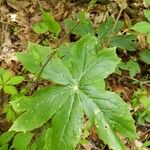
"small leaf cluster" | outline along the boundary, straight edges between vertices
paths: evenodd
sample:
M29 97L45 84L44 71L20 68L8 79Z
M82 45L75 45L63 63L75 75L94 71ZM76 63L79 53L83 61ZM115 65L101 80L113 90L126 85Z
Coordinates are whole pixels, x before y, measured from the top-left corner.
M0 135L0 150L15 149L22 150L26 150L28 145L29 145L29 144L31 140L33 135L30 133L29 132L25 133L19 133L15 135L15 132L11 131L12 132L6 132ZM9 142L12 141L12 145L10 147L8 143Z
M139 22L132 27L132 29L140 33L148 35L147 36L147 41L150 45L150 22L149 24L150 18L150 10L146 10L148 9L144 10L144 14L148 21L147 23L147 21L143 21Z
M140 67L138 63L132 60L128 60L130 61L123 63L122 61L118 66L119 68L124 70L128 70L129 72L130 77L133 78L136 74L141 72Z
M144 126L145 125L149 124L150 122L150 97L149 97L147 92L142 90L138 90L134 95L132 99L131 103L134 109L135 108L137 110L138 110L135 114L137 121L137 123Z
M42 10L42 15L43 21L35 23L34 27L33 25L33 30L38 34L42 34L48 32L50 32L53 33L57 38L61 30L60 24L54 20L56 19L53 18L53 16L46 12Z
M132 29L138 32L147 36L147 43L150 44L150 10L146 9L145 11L144 9L144 14L146 18L148 21L143 21L139 22L132 27ZM148 64L150 64L150 52L147 48L147 50L142 50L140 53L140 59L144 62ZM149 3L149 1L145 1L148 3Z
M6 94L15 95L19 94L18 93L17 88L16 90L15 85L17 85L21 83L24 79L24 77L20 76L13 76L13 74L9 71L5 70L2 68L0 68L0 89L3 89Z

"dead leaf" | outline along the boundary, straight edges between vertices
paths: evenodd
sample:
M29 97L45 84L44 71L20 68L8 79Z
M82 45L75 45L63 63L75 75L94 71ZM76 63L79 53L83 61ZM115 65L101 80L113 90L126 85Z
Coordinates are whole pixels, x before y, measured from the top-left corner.
M127 8L127 1L125 0L114 0L118 5L122 10L123 8L123 10Z

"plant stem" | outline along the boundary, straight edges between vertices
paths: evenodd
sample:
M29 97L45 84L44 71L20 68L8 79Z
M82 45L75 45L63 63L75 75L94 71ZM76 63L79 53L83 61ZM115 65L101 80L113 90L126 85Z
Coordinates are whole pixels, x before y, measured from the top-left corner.
M3 105L4 99L4 92L2 88L1 92L0 105L1 107Z
M2 24L10 25L11 26L15 26L13 27L17 26L11 23L0 20L1 25Z
M150 83L149 85L150 81L143 81L133 78L132 78L128 76L120 75L123 77L137 82L141 84L139 85L145 85L150 87Z
M63 42L72 31L73 30L79 25L80 21L77 21L77 22L70 31L67 32L64 37L60 40L56 46L55 50L51 53L49 54L47 60L43 65L41 69L38 74L36 82L38 82L39 78L40 78L42 73L46 66L54 55L56 54L57 50L57 49Z
M110 42L113 34L114 34L115 29L119 19L121 17L122 11L125 9L121 8L119 12L119 14L118 14L112 29L111 34L108 39L107 44L108 46Z

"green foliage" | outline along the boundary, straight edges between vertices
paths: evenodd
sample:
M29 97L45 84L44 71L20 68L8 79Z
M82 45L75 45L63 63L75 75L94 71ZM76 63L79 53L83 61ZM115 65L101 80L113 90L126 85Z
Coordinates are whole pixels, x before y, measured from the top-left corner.
M75 27L72 31L72 33L76 34L82 37L88 34L94 35L94 28L92 24L88 18L88 14L84 13L85 12L80 12L80 13L76 15L76 21L75 21L68 19L65 20L65 25L69 32L72 28L73 28L76 23L77 25L77 21L80 22L77 27Z
M124 50L133 51L135 50L135 44L136 46L135 39L136 41L136 36L131 34L129 35L115 35L123 28L124 24L122 21L118 21L114 30L114 33L112 33L112 29L114 25L114 19L111 17L109 17L107 21L101 24L100 25L98 29L98 38L101 44L106 43L106 45L110 36L111 36L110 42L110 46L115 46Z
M29 70L32 73L38 74L38 73L42 66L44 62L45 62L48 55L49 54L51 53L51 49L50 47L42 46L41 46L37 44L35 44L31 42L29 42L28 46L27 50L28 48L28 52L27 53L25 52L17 53L17 57L19 60L20 61L21 61L25 69Z
M24 77L20 76L13 76L13 74L9 71L5 70L1 68L0 69L0 89L3 89L5 93L12 95L14 95L18 94L18 92L15 86L16 85L20 84L24 79Z
M98 28L97 31L98 29L97 34L98 32L98 38L100 42L101 43L108 40L108 39L111 35L112 34L112 30L114 23L115 20L111 17L109 17L106 21L106 22L101 23ZM122 21L118 21L114 30L114 34L116 34L123 28L124 24Z
M147 36L147 41L150 45L150 10L144 10L144 14L147 19L149 22L143 21L139 22L132 27L132 29L140 33L148 35Z
M136 39L135 35L120 35L112 37L111 41L109 42L111 42L111 46L115 46L124 50L133 51L135 51L135 47L136 45L135 41Z
M142 50L140 53L140 59L144 62L148 64L150 64L150 51L148 50Z
M42 135L41 142L45 144L44 148L48 150L61 150L59 149L68 150L75 149L75 148L81 137L83 126L84 113L86 115L92 125L96 127L99 136L110 148L120 150L126 149L123 144L116 134L117 131L122 135L130 139L136 138L136 134L133 120L127 106L119 96L112 92L106 91L104 81L110 74L114 72L120 60L117 56L114 48L100 49L102 50L97 51L98 45L98 40L93 36L87 35L68 48L69 56L61 60L57 55L53 56L43 71L41 76L51 82L55 83L54 85L43 88L37 91L31 96L23 97L17 100L11 102L12 105L15 111L21 114L15 121L9 131L24 132L31 131L40 127L47 122L49 127ZM22 53L18 53L18 57L25 68L35 74L40 71L41 67L40 65L45 61L46 61L47 55L51 49L45 48L46 52L41 46L29 43L30 50L28 54ZM45 54L41 55L44 50Z
M106 21L102 23L95 28L89 18L89 14L87 13L81 12L76 15L74 20L66 19L64 23L68 31L81 37L79 41L54 49L29 42L27 52L21 52L17 53L17 57L25 69L37 76L41 73L41 78L45 79L51 83L51 85L38 90L30 96L24 96L27 90L25 88L18 92L15 86L21 83L25 79L21 76L13 76L10 72L0 68L0 88L2 88L5 93L11 94L13 98L10 102L10 104L4 105L5 120L14 122L13 124L8 132L0 135L0 150L11 149L26 150L72 150L78 148L78 144L88 143L87 138L90 134L89 130L93 127L95 127L99 138L103 140L104 144L108 145L110 149L119 150L127 149L120 139L120 135L130 140L134 140L137 136L133 120L127 105L118 95L113 92L105 90L105 79L117 69L115 68L129 71L131 79L135 77L141 71L138 63L131 59L126 63L121 62L116 53L116 48L128 51L135 51L136 43L136 37L133 33L122 34L120 30L124 30L124 22L120 21L115 22L115 20L110 16ZM150 122L150 108L149 97L145 91L138 91L132 99L132 107L138 111L135 114L135 118L140 125L144 125ZM49 32L58 37L61 30L60 26L50 14L42 11L42 15L43 21L36 23L33 27L33 29L36 33L41 34ZM132 29L143 34L147 34L147 42L150 43L150 22L142 21L133 26ZM149 50L142 50L140 53L140 58L143 62L150 64L149 60L150 56ZM150 21L150 10L144 10L144 14L148 21ZM49 56L52 56L47 65L43 68L48 59ZM88 123L88 128L85 124L85 115ZM93 5L97 2L92 0L90 4ZM145 145L146 147L149 143L148 141Z
M125 63L121 62L118 66L120 68L124 70L128 70L129 72L130 77L132 78L138 73L140 73L140 68L138 63L132 60L129 60L129 61Z
M60 24L54 20L56 19L53 18L53 16L46 12L42 11L42 16L43 20L42 22L38 22L33 26L33 30L38 34L42 34L48 32L50 32L53 33L57 38L61 30Z
M148 21L150 21L150 10L144 10L144 14Z
M147 92L145 91L140 90L138 91L134 94L134 95L132 99L132 105L136 110L137 108L137 111L135 115L136 115L136 117L138 124L142 125L146 125L146 124L150 123L150 97L149 97Z
M148 148L150 145L150 141L146 141L142 146L142 148Z
M32 137L32 134L27 132L28 133L19 133L15 135L15 132L14 132L10 131L12 132L7 132L0 135L0 150L16 149L17 150L26 150L27 148L27 147L31 141ZM12 147L8 148L9 147L8 143L10 142L13 141L11 146Z
M6 104L4 107L3 113L4 111L5 115L5 119L9 122L11 122L15 121L16 117L16 116L10 104Z
M150 5L150 0L144 0L146 3Z
M17 149L20 150L26 150L28 145L29 145L30 142L32 138L32 134L27 132L28 133L20 133L15 136L13 140L13 142L11 148Z
M145 21L142 21L138 23L133 26L132 29L140 33L149 33L150 31L150 23Z
M71 30L77 22L78 21L80 22L79 25L72 30L72 33L76 34L82 37L86 35L88 33L92 35L98 34L98 37L97 37L102 47L104 45L115 46L124 50L133 51L135 50L136 42L136 36L132 34L126 35L117 35L120 31L123 28L124 24L122 21L118 21L114 30L114 33L112 33L112 29L114 25L115 21L112 17L109 17L106 22L102 23L98 26L97 30L95 31L93 26L91 22L90 22L88 18L88 14L81 12L83 13L79 13L76 18L77 21L74 21L69 19L65 20L65 24L68 30ZM110 41L107 40L110 38ZM109 42L111 43L108 43Z
M4 144L6 144L13 138L14 134L14 132L10 131L12 132L6 132L0 135L0 146Z

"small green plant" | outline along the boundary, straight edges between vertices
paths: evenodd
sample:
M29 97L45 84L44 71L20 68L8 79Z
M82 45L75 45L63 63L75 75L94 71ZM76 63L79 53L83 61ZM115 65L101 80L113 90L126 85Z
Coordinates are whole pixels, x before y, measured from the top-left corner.
M81 12L76 15L75 20L66 19L64 23L69 33L77 34L80 39L76 42L61 47L59 42L55 49L30 42L28 45L27 52L20 52L16 54L18 59L26 70L32 73L37 81L41 78L50 82L50 85L42 88L36 91L30 96L24 96L26 92L18 92L15 86L23 81L25 79L20 76L14 76L8 71L1 69L0 72L0 86L3 91L13 96L13 98L8 105L5 105L4 109L7 121L12 121L13 123L9 131L0 135L0 149L37 150L35 149L46 150L72 150L78 148L78 145L88 143L87 138L90 134L89 130L94 127L95 128L100 139L112 149L117 150L125 150L126 148L124 144L120 139L120 135L129 140L134 140L137 136L133 119L126 103L122 100L120 96L113 92L107 91L105 88L105 79L117 69L117 68L129 71L130 78L139 81L133 77L141 71L139 64L135 61L130 59L128 62L121 62L116 53L116 48L126 51L136 51L136 37L133 33L123 34L120 32L124 27L124 22L116 20L117 22L111 17L101 24L95 29L92 23L89 19L88 13ZM52 33L56 37L58 37L61 30L60 26L52 16L42 10L42 15L43 21L36 23L33 27L33 29L36 33L41 34L48 32ZM149 102L147 98L143 96L144 92L139 92L132 98L132 106L136 109L137 105L142 105L142 111L141 109L135 113L139 124L144 125L149 121L150 114L149 109ZM148 33L148 43L149 41L150 30L146 31L140 24L150 27L150 23L144 22L134 25L133 29L142 33ZM140 54L140 59L149 65L149 50L143 50ZM149 21L150 19L150 11L147 10L143 12ZM84 122L86 117L88 124L88 128ZM91 1L91 5L95 4L95 0Z
M0 68L0 90L3 90L1 91L7 94L9 94L13 97L17 96L18 94L18 92L15 86L21 83L24 79L24 77L20 76L13 76L13 75L10 71L6 70L5 70L2 68ZM11 105L7 103L6 103L2 106L4 107L3 111L5 114L5 118L7 121L11 121L13 122L16 118L16 116L13 110ZM2 99L3 100L3 96ZM1 102L3 103L3 101Z
M43 47L37 44L29 43L28 53L22 52L17 54L19 59L26 69L37 75L38 75L41 69L43 69L41 77L53 83L53 85L43 88L37 91L31 96L24 97L11 102L12 105L15 111L21 114L15 121L9 131L24 132L32 131L46 124L43 128L42 136L44 140L43 144L46 150L61 150L74 149L80 140L83 128L83 119L85 113L92 126L95 126L98 134L101 139L113 149L122 150L126 148L116 134L117 131L122 135L130 139L133 139L137 137L133 120L127 106L117 94L105 90L105 86L104 81L110 74L114 72L120 61L116 54L116 48L112 48L100 49L98 46L98 39L91 35L85 36L75 43L67 48L69 55L60 59L56 51L47 47ZM47 59L47 55L48 53L52 55L50 60L44 68L43 67Z
M142 50L140 53L140 59L147 64L150 64L150 50Z
M44 12L42 9L42 16L43 20L44 21L38 22L33 26L33 30L38 34L42 34L48 32L50 32L53 33L57 38L61 30L60 24L56 22L52 15L48 14L50 13Z
M118 66L119 68L125 70L129 71L129 74L132 79L136 74L141 72L140 69L140 67L138 63L132 60L128 60L130 61L123 63L122 61Z
M138 124L142 125L146 125L150 123L150 98L147 92L145 91L140 90L138 91L134 94L134 95L132 99L132 105L136 111L135 114L137 121Z
M150 5L150 0L144 0L146 3Z
M15 132L5 132L7 133L0 134L0 150L14 149L21 150L27 150L27 146L28 146L31 140L33 135L32 134L27 132L25 133L21 133L15 134ZM8 144L11 140L12 141L12 145L11 146Z
M15 85L17 85L21 83L24 79L24 77L20 76L13 76L13 74L9 71L5 70L2 68L0 68L0 89L1 89L6 93L12 95L12 96L18 94L18 92L16 88L15 89Z
M96 30L94 29L93 25L88 18L88 14L83 12L81 12L77 14L75 20L66 19L65 22L66 28L70 31L77 22L80 22L78 26L72 30L72 33L82 37L86 35L88 33L92 35L97 35L98 40L99 44L103 47L108 47L115 46L121 49L131 51L135 51L136 41L136 36L132 34L124 35L120 35L118 34L122 28L123 28L124 24L122 21L118 21L116 24L115 28L112 26L114 26L115 20L111 17L109 17L106 21L106 22L101 23ZM114 28L113 33L112 31L113 27Z
M147 41L150 45L150 10L146 10L148 9L144 10L144 14L148 21L141 21L135 24L131 29L132 29L142 34L146 34L147 36Z
M147 43L150 44L150 10L146 10L148 9L144 10L144 14L148 21L142 21L135 24L132 28L134 30L138 32L147 36ZM141 60L147 64L150 64L150 51L149 49L146 49L142 50L139 54ZM148 0L144 0L149 4L150 4L150 1Z

